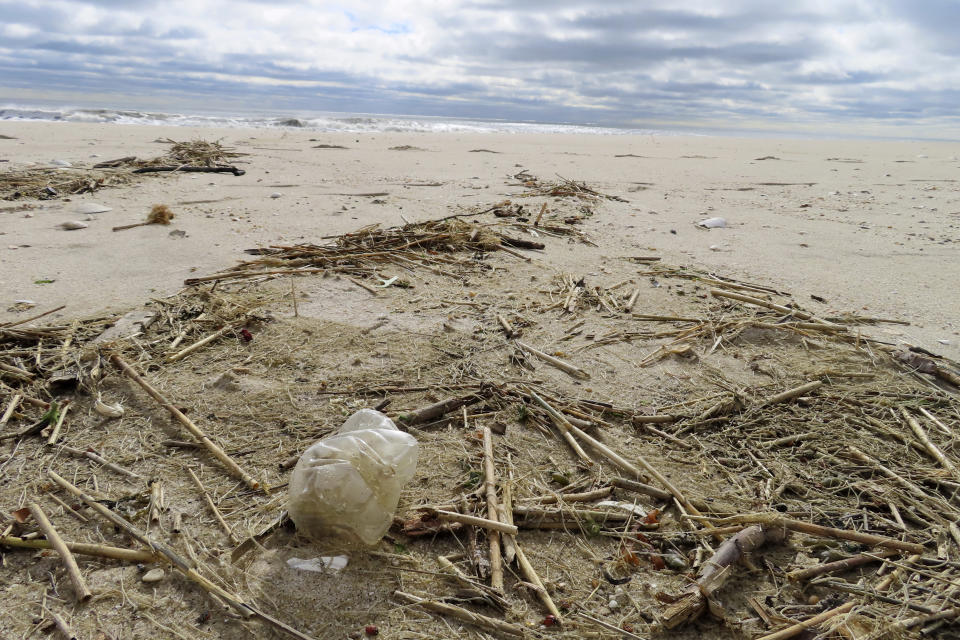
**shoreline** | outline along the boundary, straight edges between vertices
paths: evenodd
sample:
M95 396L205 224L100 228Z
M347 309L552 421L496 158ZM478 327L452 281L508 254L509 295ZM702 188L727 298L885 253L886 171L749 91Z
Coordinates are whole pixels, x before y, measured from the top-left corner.
M244 249L276 243L319 242L320 236L344 233L371 223L394 225L437 218L515 197L522 191L512 176L524 169L544 179L568 178L629 202L607 202L585 221L582 229L614 259L651 252L672 264L685 264L792 291L799 303L823 313L848 311L912 322L911 326L884 325L871 330L960 360L960 302L953 292L960 270L955 254L960 237L960 187L956 181L960 144L926 141L828 140L679 136L491 133L324 133L303 129L259 129L0 121L0 132L17 140L0 140L0 171L58 159L85 164L130 155L146 158L162 155L167 147L154 139L216 139L250 156L239 159L246 176L200 174L153 176L124 187L109 188L64 200L43 201L31 211L6 211L24 202L0 201L0 322L13 321L68 303L68 307L51 318L74 318L106 309L121 311L178 290L185 278L217 272L245 258ZM168 204L177 216L169 227L149 226L113 233L110 227L142 221L153 204ZM555 268L592 273L603 265L578 264L575 247L549 258ZM80 202L99 202L113 210L85 217L71 211ZM699 219L726 217L729 227L707 231L694 226ZM57 225L77 218L90 226L65 232ZM21 298L37 304L28 312L8 311ZM343 145L348 149L316 149L319 144ZM394 150L404 144L421 149ZM386 192L380 197L355 195Z

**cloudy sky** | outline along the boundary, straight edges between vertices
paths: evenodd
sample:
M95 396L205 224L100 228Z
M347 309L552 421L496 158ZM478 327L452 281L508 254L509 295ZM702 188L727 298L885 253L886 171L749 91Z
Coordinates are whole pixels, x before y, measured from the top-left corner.
M383 1L205 0L152 2L141 0L0 0L0 104L60 101L77 104L173 111L195 109L299 111L306 110L456 116L516 120L589 122L633 126L701 126L960 138L960 3L955 0L641 0L387 0Z

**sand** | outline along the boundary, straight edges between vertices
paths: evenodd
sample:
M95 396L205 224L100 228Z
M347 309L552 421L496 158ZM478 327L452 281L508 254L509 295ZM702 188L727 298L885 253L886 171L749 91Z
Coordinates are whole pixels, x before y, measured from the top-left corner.
M366 624L380 625L383 637L472 637L454 621L401 607L393 590L446 596L456 587L438 574L437 554L459 554L468 537L404 535L419 522L417 506L458 504L480 477L479 426L496 428L495 451L502 483L511 474L514 499L607 487L624 470L603 462L585 467L535 408L509 395L528 386L588 417L610 403L592 432L626 460L647 460L684 493L721 515L775 510L841 527L864 528L900 537L890 505L897 503L910 522L907 539L926 542L933 523L950 516L954 487L923 453L901 446L907 428L891 409L924 407L953 426L957 397L897 365L875 344L767 325L777 317L713 298L710 283L669 268L679 264L788 291L778 302L797 304L821 317L850 312L908 322L863 328L888 343L907 341L947 355L956 352L956 260L949 259L957 222L951 145L549 136L320 135L301 131L194 130L32 123L1 128L0 166L62 159L78 165L129 155L151 158L167 150L157 137L216 139L250 154L239 162L246 175L161 175L65 201L0 203L2 318L16 321L67 304L37 324L126 309L157 313L149 330L122 321L94 340L113 317L9 341L5 359L38 373L34 382L8 381L32 395L72 401L60 441L82 452L88 448L141 476L133 479L16 433L35 424L44 408L24 405L0 433L0 502L9 513L32 497L42 501L66 540L135 546L95 518L83 523L56 509L43 474L50 468L101 494L139 526L147 526L148 478L161 478L165 505L151 534L198 561L199 570L311 637L361 637ZM409 428L421 444L417 476L401 493L401 528L368 552L344 549L339 539L309 541L291 530L278 531L236 563L228 561L238 540L260 531L281 513L290 470L280 467L357 410L386 398L395 417L463 392L497 388L495 396L437 423ZM678 594L690 584L683 567L659 572L652 560L629 561L618 535L600 535L592 520L565 531L525 529L518 540L560 607L613 622L630 622L643 637L756 637L769 628L753 615L748 595L797 620L808 616L810 592L769 573L737 568L720 597L732 620L752 618L739 631L708 619L679 631L648 635L648 624L663 612L656 593ZM281 637L264 625L236 620L178 575L147 585L139 568L87 557L80 562L96 600L71 609L68 581L55 556L11 551L4 558L0 637L25 637L42 602L69 617L79 637ZM553 229L542 251L480 251L466 243L417 256L455 276L373 260L377 273L357 276L371 289L382 275L403 278L374 296L345 273L210 283L144 308L149 298L173 295L188 277L206 276L253 257L243 249L274 244L311 243L373 223L391 225L483 210L508 198L534 214L545 202ZM210 454L172 442L189 436L148 397L89 347L122 336L112 347L274 493L246 491ZM621 491L616 498L664 512L653 541L697 563L703 560L678 513L661 498ZM562 174L620 200L525 197L520 171L548 180ZM504 593L511 604L503 619L533 629L544 620L545 608L510 572ZM818 563L819 542L799 536L762 552L763 562L786 570ZM932 515L896 485L843 452L850 443L924 486ZM706 319L704 325L646 321L596 306L603 290L615 306L637 290L636 313ZM570 375L506 340L497 315L511 318L525 342L590 374ZM287 561L345 553L351 560L339 575L296 570ZM110 230L143 220L155 203L174 210L173 225ZM519 237L526 231L489 213L468 219L504 233ZM597 628L571 616L552 637L581 638ZM220 525L185 470L195 471L233 532ZM126 408L123 419L108 419L92 406L99 396ZM653 432L623 416L680 416ZM636 578L623 587L598 573L598 561L614 568ZM71 211L81 202L100 202L113 209L87 218ZM798 401L767 405L776 394L811 383ZM923 422L953 461L952 435ZM222 336L172 364L172 350ZM695 222L722 215L727 228L700 230ZM862 616L846 620L863 637L874 622ZM85 368L84 385L71 387L73 361ZM579 281L577 309L560 309ZM246 333L228 330L247 310ZM73 232L58 227L70 219L89 225ZM349 239L376 248L370 234ZM882 624L904 611L888 606ZM652 265L630 257L660 257ZM468 605L499 618L493 608Z
M0 322L22 318L20 299L34 302L32 313L67 304L55 317L77 317L107 310L119 311L179 290L183 279L233 265L250 247L307 242L374 223L390 225L435 218L502 200L521 191L512 176L523 169L545 179L563 175L630 202L611 202L583 228L614 256L635 253L662 256L665 262L696 267L789 290L824 316L841 310L911 322L878 329L888 340L909 342L956 359L960 356L959 299L955 294L960 268L955 246L960 240L957 145L952 143L746 139L707 137L451 134L329 134L292 130L202 129L66 123L2 123L0 133L17 139L0 139L1 170L62 159L81 167L121 156L156 157L167 148L157 138L218 140L251 155L240 160L247 175L157 175L128 187L106 189L63 201L48 201L27 212L6 210L22 201L0 203ZM148 226L114 233L111 227L145 220L152 204L170 205L177 216L170 227ZM72 212L76 204L91 201L111 206L111 212L88 216ZM705 231L694 226L697 220L725 217L728 228ZM570 268L594 273L601 265L577 263L574 248ZM86 221L86 229L66 231L57 226L71 220ZM314 148L326 144L347 149ZM349 195L385 192L383 196Z

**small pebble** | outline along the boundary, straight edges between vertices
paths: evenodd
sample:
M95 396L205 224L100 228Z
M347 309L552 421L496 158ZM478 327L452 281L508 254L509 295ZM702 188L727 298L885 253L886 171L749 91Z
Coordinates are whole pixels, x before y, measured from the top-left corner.
M77 221L67 221L60 225L63 229L68 230L77 230L86 228L89 226L85 222Z
M142 578L142 582L147 583L156 583L161 581L165 576L164 569L156 568L151 570L144 574Z
M614 611L618 609L620 605L618 601L614 599L611 599L608 603L607 607L613 611Z
M276 199L282 197L282 194L279 192L275 192L270 195L271 198Z

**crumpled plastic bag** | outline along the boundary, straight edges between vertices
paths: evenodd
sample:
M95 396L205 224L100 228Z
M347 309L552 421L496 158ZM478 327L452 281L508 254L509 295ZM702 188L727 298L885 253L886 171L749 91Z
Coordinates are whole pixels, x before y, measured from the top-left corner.
M335 537L371 545L379 541L389 528L398 504L401 489L414 475L418 458L418 443L414 437L399 430L389 417L373 409L363 409L352 415L337 431L314 444L303 453L293 472L289 487L288 512L298 531L310 537Z

